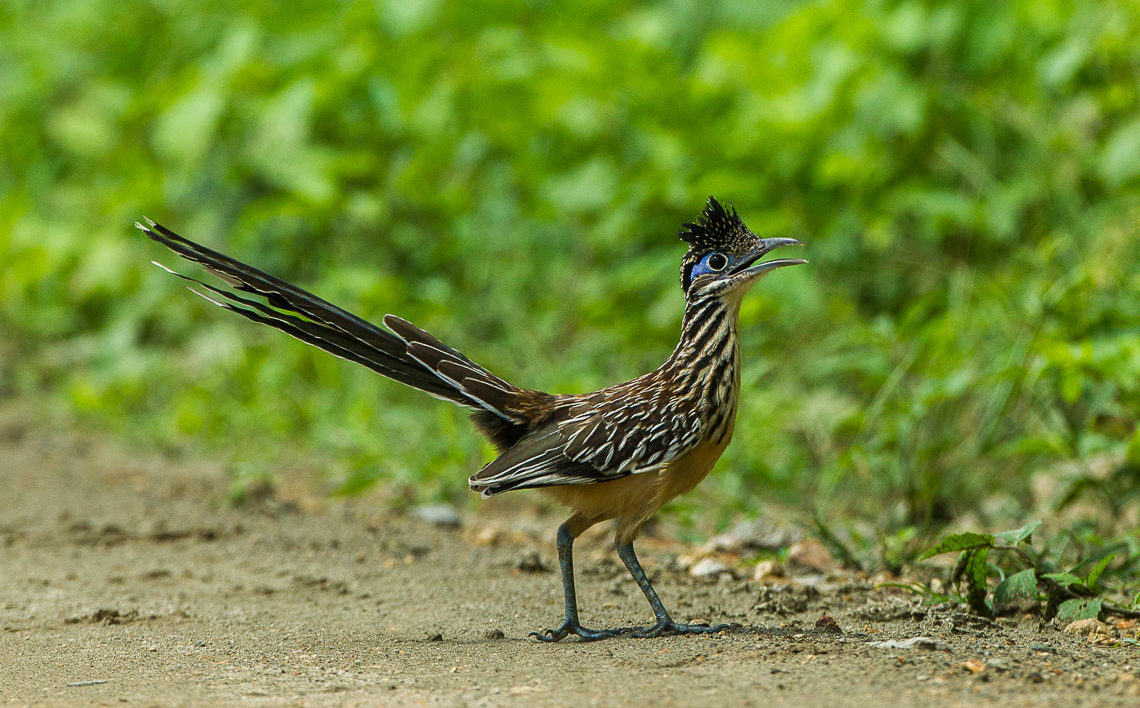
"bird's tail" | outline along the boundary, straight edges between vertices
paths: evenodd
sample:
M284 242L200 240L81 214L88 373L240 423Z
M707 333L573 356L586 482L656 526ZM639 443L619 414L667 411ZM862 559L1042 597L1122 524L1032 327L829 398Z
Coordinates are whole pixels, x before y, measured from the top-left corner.
M245 297L157 265L172 274L200 285L206 292L191 287L192 291L217 305L237 313L250 320L270 326L337 356L363 365L385 376L444 400L475 410L480 428L515 427L523 422L515 408L516 399L529 393L508 383L426 332L398 317L387 315L382 319L387 329L376 326L310 293L255 268L189 240L148 219L145 224L135 223L139 230L185 259L199 263L228 283L233 289L253 296Z

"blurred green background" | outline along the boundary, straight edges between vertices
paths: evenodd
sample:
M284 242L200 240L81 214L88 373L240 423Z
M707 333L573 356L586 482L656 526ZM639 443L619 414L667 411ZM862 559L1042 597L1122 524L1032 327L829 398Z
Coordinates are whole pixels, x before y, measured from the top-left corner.
M733 203L755 232L803 238L811 266L781 271L756 287L741 311L745 388L735 442L696 498L726 519L772 501L868 518L881 530L931 527L962 514L1029 504L1032 475L1063 464L1102 491L1109 510L1139 486L1126 475L1105 488L1097 466L1119 471L1140 462L1140 41L1140 4L1135 2L687 1L627 4L587 0L555 2L220 2L205 0L39 2L7 0L0 5L0 382L4 394L58 402L124 437L231 459L239 477L318 459L334 488L352 492L377 480L417 499L465 499L465 480L490 454L459 411L215 308L148 264L152 258L194 273L130 227L142 215L308 288L369 319L400 313L521 386L581 392L638 375L663 361L675 344L683 303L677 280L679 223L694 219L709 194Z

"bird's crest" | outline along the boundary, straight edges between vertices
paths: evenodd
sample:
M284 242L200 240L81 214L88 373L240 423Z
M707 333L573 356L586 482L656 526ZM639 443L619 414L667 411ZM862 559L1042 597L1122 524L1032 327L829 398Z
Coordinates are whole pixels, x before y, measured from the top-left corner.
M759 238L747 228L731 204L724 206L711 195L696 223L686 223L682 225L685 230L679 233L679 238L689 244L688 250L681 262L680 279L683 291L688 295L691 283L693 267L709 252L715 251L732 256L742 256L754 250L760 243Z
M711 195L707 201L706 205L696 223L686 223L682 225L686 230L679 233L679 238L690 245L692 251L719 250L732 252L740 248L741 243L755 238L744 224L730 203L726 208Z

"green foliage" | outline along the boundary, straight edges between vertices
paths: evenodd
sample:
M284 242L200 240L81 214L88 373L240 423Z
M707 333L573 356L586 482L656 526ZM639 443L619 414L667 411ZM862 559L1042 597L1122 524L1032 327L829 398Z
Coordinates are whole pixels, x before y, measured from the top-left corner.
M994 546L994 536L989 534L981 534L968 532L949 535L936 545L922 554L919 560L924 560L936 555L949 552L962 551L972 552L981 549L988 549Z
M1040 554L1035 556L1026 551L1042 522L1035 521L1020 528L991 535L968 532L948 535L920 556L922 560L946 553L961 552L959 560L952 574L954 584L963 583L965 588L964 600L973 612L990 617L994 612L1025 605L1036 606L1044 600L1046 613L1064 621L1099 617L1105 610L1134 617L1140 612L1106 603L1100 578L1116 557L1116 553L1109 553L1097 561L1085 576L1075 574L1076 568L1087 564L1083 559L1069 572L1047 572L1050 561ZM1002 567L990 564L991 551L1001 552L1028 567L1007 575ZM989 578L995 574L1001 579L990 593ZM920 588L910 588L930 597L936 594ZM937 596L935 600L942 601L948 598Z
M1062 602L1058 607L1057 618L1062 621L1070 621L1099 618L1103 607L1103 598L1073 598Z
M297 456L327 460L330 480L350 492L379 479L429 496L458 495L488 453L461 414L197 301L147 263L168 257L129 229L142 214L312 289L369 319L399 312L519 384L564 392L590 390L660 364L674 343L681 311L675 233L711 193L733 202L756 232L802 236L812 265L764 280L743 304L744 392L734 445L704 491L729 510L745 511L776 495L870 518L891 534L947 520L999 490L1026 499L1028 473L1059 463L1123 454L1135 440L1140 399L1140 237L1139 9L1127 3L740 2L599 3L430 2L254 3L8 0L0 9L0 298L0 390L52 395L104 425L170 445L213 445L269 467ZM1134 474L1114 480L1107 496L1137 488ZM986 555L977 550L969 569L980 574Z
M995 587L993 593L993 606L1009 606L1019 601L1030 601L1036 604L1038 593L1038 588L1035 569L1028 568L1008 576Z
M1024 542L1029 542L1034 532L1038 530L1043 523L1040 521L1033 521L1017 529L998 533L993 536L993 540L1009 546L1016 546Z

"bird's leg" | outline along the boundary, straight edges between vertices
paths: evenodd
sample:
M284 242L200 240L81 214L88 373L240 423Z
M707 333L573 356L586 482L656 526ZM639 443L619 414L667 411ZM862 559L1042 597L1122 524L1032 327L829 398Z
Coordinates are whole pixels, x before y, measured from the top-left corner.
M657 620L653 626L634 629L631 635L635 637L654 637L666 634L694 634L713 633L729 629L730 625L725 624L713 626L677 623L670 616L641 566L635 554L632 541L623 543L619 542L615 544L619 556L651 605Z
M531 632L530 635L542 641L556 642L571 634L578 635L584 642L612 637L627 631L627 628L600 630L593 630L582 627L579 622L574 581L572 549L574 538L582 531L572 532L571 523L577 519L573 517L559 527L557 535L557 548L565 601L565 616L563 624L555 629L546 629L541 632Z

